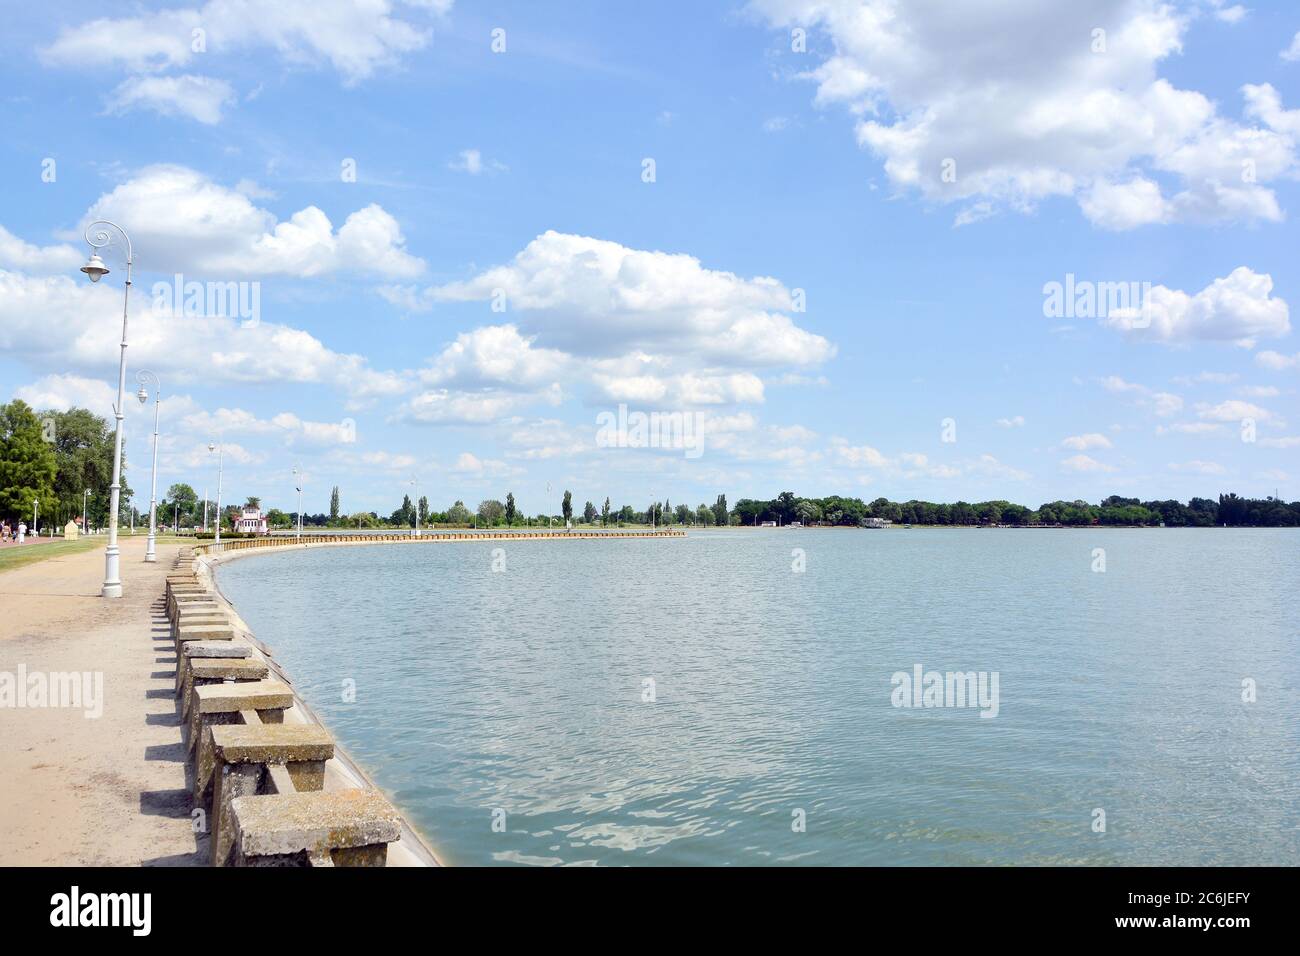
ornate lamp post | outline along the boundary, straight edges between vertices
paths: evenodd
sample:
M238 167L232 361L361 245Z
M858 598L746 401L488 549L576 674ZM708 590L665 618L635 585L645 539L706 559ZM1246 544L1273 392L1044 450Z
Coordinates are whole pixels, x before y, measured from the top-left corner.
M153 455L151 481L150 514L149 528L145 558L146 563L156 563L156 479L161 393L160 382L155 374L147 370L142 370L136 375L140 387L136 397L142 405L146 403L149 396L145 385L151 382L155 392L155 426L153 434Z
M111 234L106 227L111 227L121 234L127 245L122 332L120 348L118 394L114 411L116 420L115 442L109 512L109 537L105 558L105 577L101 592L104 598L120 598L123 592L119 574L119 550L117 539L120 501L125 382L126 374L127 322L130 288L132 283L133 251L129 236L119 225L107 220L96 220L87 226L85 237L92 250L89 260L81 269L95 283L110 271L96 251L109 243Z
M301 466L296 464L293 471L298 498L296 540L299 544L301 542L302 528L302 493L305 476L301 470Z
M87 513L87 500L89 492L87 488L83 492L83 515L82 534L88 534Z
M413 537L418 538L420 534L419 523L419 504L417 499L413 503L413 508L415 516L415 523ZM417 487L418 479L413 476L410 482L413 491L413 495L417 493Z
M210 442L208 448L210 453L215 450L218 456L219 471L218 478L218 492L216 502L216 525L214 542L219 544L221 539L221 505L222 483L223 451L223 445L217 444Z

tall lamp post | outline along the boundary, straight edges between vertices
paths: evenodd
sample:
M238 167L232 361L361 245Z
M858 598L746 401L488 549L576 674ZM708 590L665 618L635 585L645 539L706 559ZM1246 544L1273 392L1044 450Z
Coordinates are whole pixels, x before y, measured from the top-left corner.
M38 531L39 499L34 499L34 513L32 534L34 538L39 537Z
M221 505L222 483L223 451L223 445L217 444L210 442L208 448L210 453L215 450L218 456L219 473L218 474L218 492L216 502L216 516L215 543L220 543L221 527Z
M300 465L295 464L293 471L296 490L298 494L297 523L296 542L301 543L302 527L302 496L304 477Z
M153 434L153 455L151 481L150 517L145 559L146 563L156 563L156 480L161 392L160 382L155 374L147 370L142 370L136 375L140 387L136 397L142 405L146 403L149 396L145 384L152 383L155 394L155 426Z
M415 523L413 537L419 538L419 505L418 500L413 502L413 508L415 516ZM413 476L410 482L414 496L417 492L417 487L418 479Z
M80 269L95 283L110 271L96 251L108 245L112 236L107 227L117 230L126 242L127 250L122 329L122 337L120 347L118 393L114 411L116 420L115 442L109 512L109 538L105 555L105 577L101 592L104 598L120 598L123 592L119 574L119 550L117 539L119 504L120 500L125 381L126 375L127 322L130 288L132 283L133 249L128 235L119 225L107 220L97 220L86 226L85 237L92 251L88 262Z
M83 492L83 515L82 534L88 534L87 515L87 500L89 492L87 488Z

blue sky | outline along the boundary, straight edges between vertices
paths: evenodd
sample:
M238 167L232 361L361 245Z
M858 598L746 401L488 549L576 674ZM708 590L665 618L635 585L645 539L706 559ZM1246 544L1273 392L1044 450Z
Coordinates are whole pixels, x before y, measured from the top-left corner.
M86 223L100 215L125 225L137 250L129 369L152 368L165 384L159 482L216 486L208 440L226 443L226 500L252 495L291 509L294 464L308 473L306 510L324 511L336 483L346 510L393 511L413 479L436 507L513 493L528 513L557 509L560 492L617 505L796 493L947 500L1213 496L1221 491L1300 497L1296 254L1300 161L1300 10L1292 4L1118 0L1073 4L782 0L700 4L211 1L204 5L11 5L0 47L4 135L0 154L0 390L41 406L112 406L123 268L116 246L105 255L115 271L94 288L80 276ZM672 447L601 447L597 417L619 407L696 416L704 441L698 457ZM178 274L202 287L233 282L260 296L256 317L174 313L154 292ZM1136 307L1063 318L1044 315L1045 284L1138 283ZM132 401L127 423L132 485L145 488L149 424Z

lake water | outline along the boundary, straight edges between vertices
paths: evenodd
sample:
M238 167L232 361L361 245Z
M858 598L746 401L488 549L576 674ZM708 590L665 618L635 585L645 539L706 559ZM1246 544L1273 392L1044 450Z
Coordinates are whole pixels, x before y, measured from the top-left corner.
M327 548L247 558L219 568L219 585L344 746L450 864L901 864L1300 864L1300 532L1292 530L718 530L662 540L493 541ZM972 707L896 707L893 674L925 670L998 673L997 714ZM1254 682L1256 701L1242 701L1246 680Z

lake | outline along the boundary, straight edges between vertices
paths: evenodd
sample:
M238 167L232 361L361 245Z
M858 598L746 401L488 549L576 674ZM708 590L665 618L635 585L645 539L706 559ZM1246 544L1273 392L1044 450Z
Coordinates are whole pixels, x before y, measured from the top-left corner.
M342 744L450 865L711 865L1300 864L1300 625L1300 531L1279 529L1022 530L917 528L882 530L717 530L671 539L477 541L322 548L246 558L218 568L218 584ZM903 694L919 666L922 674L971 673L970 696Z

